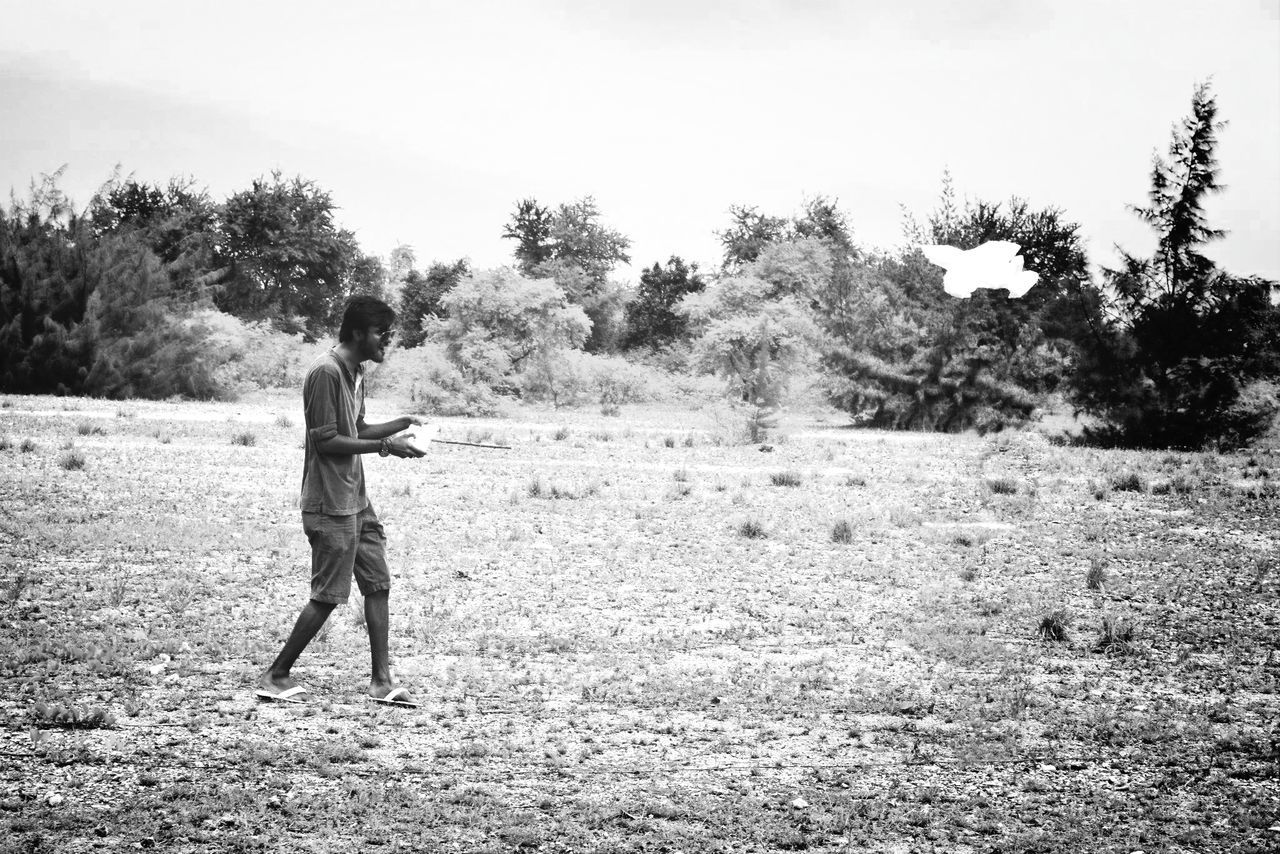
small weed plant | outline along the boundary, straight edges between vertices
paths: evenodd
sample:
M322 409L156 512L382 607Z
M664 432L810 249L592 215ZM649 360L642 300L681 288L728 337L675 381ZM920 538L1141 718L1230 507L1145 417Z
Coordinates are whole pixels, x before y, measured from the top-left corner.
M552 438L556 441L563 441L569 437L571 433L570 429L566 425L562 425L552 434Z
M38 447L34 440L28 438L24 438L20 445L20 451L23 453L30 453L36 451Z
M775 486L790 487L797 487L801 485L802 481L801 475L797 472L793 471L785 471L781 472L776 472L771 475L771 481Z
M293 426L293 423L290 417L284 413L277 414L274 424L278 427L287 429Z
M99 424L92 422L84 421L78 423L76 427L77 434L81 436L100 435L105 434L104 428Z
M249 447L256 445L256 435L249 431L243 431L232 436L231 440L232 444L240 446Z
M767 537L767 533L763 526L756 520L745 520L738 528L738 534L743 537L749 539L763 539Z

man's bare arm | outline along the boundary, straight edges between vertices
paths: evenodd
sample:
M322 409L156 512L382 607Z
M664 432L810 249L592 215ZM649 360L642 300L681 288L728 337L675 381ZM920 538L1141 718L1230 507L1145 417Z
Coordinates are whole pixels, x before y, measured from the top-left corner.
M403 416L391 421L375 424L366 424L362 422L357 424L357 431L360 439L368 439L379 440L399 433L407 429L411 426L424 424L423 419L413 416Z
M347 456L359 454L376 453L382 449L384 439L386 440L388 453L398 457L422 457L423 452L411 446L412 434L375 438L369 437L355 438L339 434L316 442L315 447L319 453L329 455L343 455ZM374 425L380 427L386 425Z

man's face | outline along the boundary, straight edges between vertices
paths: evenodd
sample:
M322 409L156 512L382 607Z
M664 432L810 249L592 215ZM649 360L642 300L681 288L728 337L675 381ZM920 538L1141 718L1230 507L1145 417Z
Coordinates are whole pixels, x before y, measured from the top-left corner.
M358 336L358 342L360 346L360 360L380 363L384 361L387 348L390 344L394 336L394 330L385 330L375 326L365 330L362 337Z

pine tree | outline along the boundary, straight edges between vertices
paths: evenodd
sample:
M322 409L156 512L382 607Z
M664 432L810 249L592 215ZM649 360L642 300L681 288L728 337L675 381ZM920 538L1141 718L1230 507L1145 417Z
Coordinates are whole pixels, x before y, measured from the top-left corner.
M1111 323L1080 360L1073 382L1077 404L1106 420L1108 426L1093 433L1094 440L1134 446L1199 448L1207 444L1239 445L1266 428L1275 407L1274 395L1254 396L1248 408L1239 406L1242 391L1252 381L1275 374L1277 362L1277 309L1268 301L1275 284L1256 277L1234 277L1220 270L1203 253L1204 246L1225 233L1208 225L1203 204L1209 195L1223 191L1215 152L1224 122L1217 120L1217 104L1207 84L1196 87L1191 112L1174 130L1167 159L1154 156L1148 206L1131 209L1158 233L1156 252L1148 259L1122 252L1121 266L1103 271L1114 295Z

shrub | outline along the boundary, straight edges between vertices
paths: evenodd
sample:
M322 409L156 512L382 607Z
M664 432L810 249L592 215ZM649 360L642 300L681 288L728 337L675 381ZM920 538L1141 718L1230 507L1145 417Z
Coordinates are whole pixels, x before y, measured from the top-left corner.
M395 350L373 373L369 381L369 389L378 393L385 391L408 398L417 412L449 416L488 416L496 414L498 407L497 396L489 386L467 379L447 357L442 347L430 342L416 348Z
M772 473L770 477L772 485L786 487L797 487L801 485L802 481L801 475L797 472L793 471L785 471Z
M476 272L461 279L439 301L448 317L430 320L423 326L428 339L443 346L447 357L469 381L493 388L512 385L516 373L535 363L548 360L563 352L581 346L591 332L591 324L581 307L570 303L566 291L550 279L529 279L508 267Z
M560 349L539 354L520 373L518 379L522 396L526 399L549 403L557 408L598 402L604 415L617 416L622 405L651 399L654 389L661 384L652 369L633 364L623 358L598 355L571 349Z
M310 365L328 350L328 342L308 343L302 334L283 332L268 322L246 322L222 312L207 310L192 315L192 322L202 329L207 348L219 356L219 363L213 374L215 382L226 396L260 389L281 388L298 389Z

